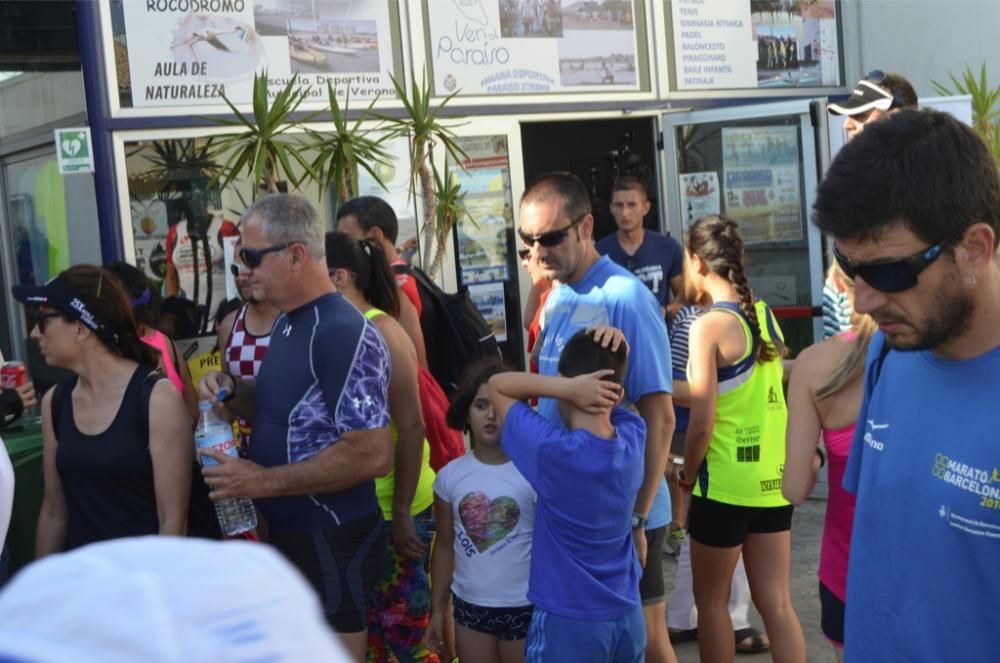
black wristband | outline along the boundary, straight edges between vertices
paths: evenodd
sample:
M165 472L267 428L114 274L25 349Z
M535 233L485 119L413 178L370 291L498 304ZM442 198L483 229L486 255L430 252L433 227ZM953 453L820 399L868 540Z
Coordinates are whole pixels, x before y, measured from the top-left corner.
M820 470L824 467L826 463L826 457L823 451L817 446L816 453L820 459Z

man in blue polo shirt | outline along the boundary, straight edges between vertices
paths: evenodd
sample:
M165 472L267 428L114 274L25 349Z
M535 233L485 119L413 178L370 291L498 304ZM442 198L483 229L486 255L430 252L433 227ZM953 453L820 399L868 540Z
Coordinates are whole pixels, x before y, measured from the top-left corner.
M611 208L618 230L615 234L609 235L597 242L597 251L630 271L646 285L655 296L665 316L673 317L681 305L680 298L683 291L683 252L678 242L672 238L644 228L643 221L651 207L645 184L636 177L626 176L618 179L613 186Z
M580 330L606 324L621 329L631 350L623 385L627 403L635 406L646 425L643 482L635 498L633 517L633 539L644 571L639 586L647 632L646 662L655 663L675 661L674 654L667 637L662 566L663 537L670 510L664 473L669 444L674 426L670 349L662 311L651 291L625 269L598 253L592 240L594 222L587 190L577 176L563 172L546 173L528 187L521 199L519 234L544 277L558 281L545 305L545 326L536 347L540 375L557 375L559 358L567 342ZM539 400L539 412L555 425L561 422L556 400L544 398ZM660 525L648 530L650 524Z

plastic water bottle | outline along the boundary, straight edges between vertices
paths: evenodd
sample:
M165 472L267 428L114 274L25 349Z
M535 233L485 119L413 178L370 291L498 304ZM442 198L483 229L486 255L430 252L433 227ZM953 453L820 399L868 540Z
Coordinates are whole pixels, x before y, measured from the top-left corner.
M212 409L212 403L208 399L199 402L200 417L194 435L197 450L212 449L235 458L238 452L233 436L232 426L216 416ZM224 535L231 536L255 529L257 525L256 513L251 500L247 498L231 498L214 502L220 527ZM203 466L214 465L218 462L210 457L198 455Z

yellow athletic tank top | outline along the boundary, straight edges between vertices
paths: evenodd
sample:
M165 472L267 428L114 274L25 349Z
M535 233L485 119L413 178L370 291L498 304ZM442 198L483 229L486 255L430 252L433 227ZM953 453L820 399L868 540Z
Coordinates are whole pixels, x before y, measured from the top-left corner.
M433 484L436 476L430 465L430 452L428 440L424 439L420 475L411 507L411 514L415 515L429 508L433 503ZM390 469L386 475L375 480L376 495L385 520L392 520L392 504L394 489L394 469ZM387 315L378 308L373 308L364 314L367 319L371 320L380 315ZM398 431L395 420L391 418L390 425L394 449L398 436Z
M736 304L722 303L712 307L737 316L744 329L748 349L743 357L731 366L720 369L715 424L706 456L700 469L692 492L696 495L729 504L754 507L775 507L790 504L782 495L781 485L785 459L785 441L787 422L787 409L782 385L783 369L780 357L766 363L752 360L752 336L748 321ZM765 302L757 301L756 308L761 337L767 343L775 337L782 339L781 332Z

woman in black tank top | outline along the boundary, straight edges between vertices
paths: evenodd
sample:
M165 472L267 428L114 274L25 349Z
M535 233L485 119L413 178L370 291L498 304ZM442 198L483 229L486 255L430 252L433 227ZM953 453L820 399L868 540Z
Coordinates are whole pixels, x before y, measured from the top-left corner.
M169 382L154 372L158 361L153 349L141 343L125 291L113 275L99 267L82 265L70 268L42 287L23 286L13 288L16 299L33 308L34 322L31 332L48 364L70 370L76 377L51 389L42 400L44 491L36 538L36 558L111 538L154 534L185 535L193 451L191 424L181 397Z

